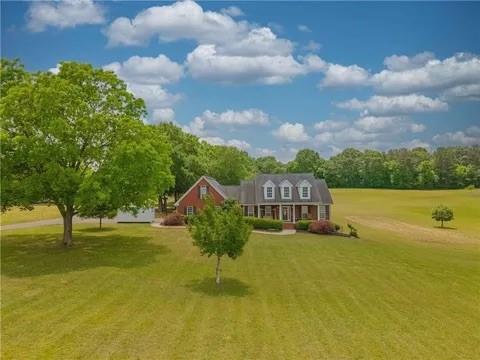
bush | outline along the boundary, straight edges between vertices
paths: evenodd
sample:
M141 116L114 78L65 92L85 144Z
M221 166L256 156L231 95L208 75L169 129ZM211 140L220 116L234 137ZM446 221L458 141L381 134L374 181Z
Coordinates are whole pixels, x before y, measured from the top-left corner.
M248 224L252 225L253 228L259 230L273 230L280 231L283 229L283 225L281 221L277 220L261 218L249 217L245 217L245 222Z
M348 227L350 231L349 236L352 237L358 238L359 236L358 237L358 232L356 228L352 225L351 224L347 224Z
M325 220L318 220L320 221L315 221L310 223L308 227L308 231L312 233L323 234L330 234L336 232L336 226L337 225L332 222Z
M464 188L467 190L475 190L475 185L471 184L466 187Z
M299 220L295 225L296 230L301 230L308 231L309 225L314 221L312 220Z
M163 225L170 226L177 226L184 225L184 217L183 215L176 212L169 214L163 219Z

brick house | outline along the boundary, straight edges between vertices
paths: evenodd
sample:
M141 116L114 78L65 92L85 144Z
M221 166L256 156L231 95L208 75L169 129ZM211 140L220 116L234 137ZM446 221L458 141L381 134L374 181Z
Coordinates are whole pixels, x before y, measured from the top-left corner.
M245 216L250 216L282 220L288 228L301 219L310 219L314 220L325 219L330 219L331 212L332 198L325 180L317 179L312 174L303 173L299 174L258 174L254 179L241 181L240 185L229 186L221 185L213 178L206 176L202 176L175 204L177 212L190 216L203 208L203 200L208 194L219 206L227 199L237 200L242 207Z

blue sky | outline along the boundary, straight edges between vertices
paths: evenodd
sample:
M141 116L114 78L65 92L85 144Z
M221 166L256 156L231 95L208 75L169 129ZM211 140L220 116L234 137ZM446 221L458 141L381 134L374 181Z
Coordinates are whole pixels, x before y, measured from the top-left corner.
M290 160L298 149L311 146L327 157L347 147L386 149L397 147L425 146L431 149L444 145L472 145L480 142L480 3L362 3L278 2L95 2L83 0L75 2L52 3L2 2L2 56L10 58L19 57L29 70L55 70L59 62L71 60L85 62L114 71L127 82L131 91L145 99L149 110L148 122L173 121L208 142L237 146L256 156L272 154L283 160Z

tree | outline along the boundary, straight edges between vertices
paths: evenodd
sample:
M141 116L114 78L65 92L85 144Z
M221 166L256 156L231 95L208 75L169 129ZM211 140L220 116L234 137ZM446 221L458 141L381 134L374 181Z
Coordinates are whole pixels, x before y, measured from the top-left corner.
M296 155L294 160L293 160L287 164L287 168L288 172L295 173L316 173L318 169L322 164L322 159L319 154L319 153L313 150L309 149L303 149L298 151Z
M214 146L203 143L202 154L204 161L207 165L207 174L213 177L220 183L226 185L237 185L241 181L254 175L254 167L253 160L249 157L248 153L231 146Z
M437 208L433 210L432 215L432 219L436 220L437 221L441 221L441 226L443 229L444 225L444 222L446 222L450 221L454 219L454 217L452 209L448 208L447 206L441 205L437 207Z
M285 173L286 169L284 164L279 161L273 156L265 156L263 157L259 157L255 159L255 165L257 169L257 172L263 174L278 174Z
M220 285L221 259L225 254L232 259L235 259L242 254L243 249L249 238L252 229L251 226L245 223L241 207L237 204L234 205L229 203L222 208L217 208L211 199L206 199L204 209L199 214L194 217L189 225L189 230L194 240L193 244L199 248L202 255L212 256L216 256L217 260L216 265L216 284Z
M23 81L28 77L28 73L25 70L23 65L19 59L10 60L2 58L0 62L0 98L3 98L11 87L14 86Z
M127 89L125 84L113 72L95 69L90 65L64 61L57 76L45 71L32 75L10 87L0 101L2 156L2 210L14 205L25 206L41 201L55 204L62 215L64 225L63 244L69 246L72 242L72 219L81 207L79 190L95 183L92 179L101 172L116 199L122 200L118 205L130 211L149 206L157 195L174 184L171 174L170 146L166 138L155 133L143 123L142 118L146 114L143 100L135 98Z

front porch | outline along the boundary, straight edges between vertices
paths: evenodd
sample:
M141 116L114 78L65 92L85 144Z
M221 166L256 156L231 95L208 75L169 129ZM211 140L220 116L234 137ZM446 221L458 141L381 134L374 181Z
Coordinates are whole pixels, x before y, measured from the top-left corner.
M324 219L329 220L330 216L330 212L329 205L315 204L262 204L258 205L243 205L244 216L248 216L280 220L287 223L294 223L302 219L309 220L317 220Z

